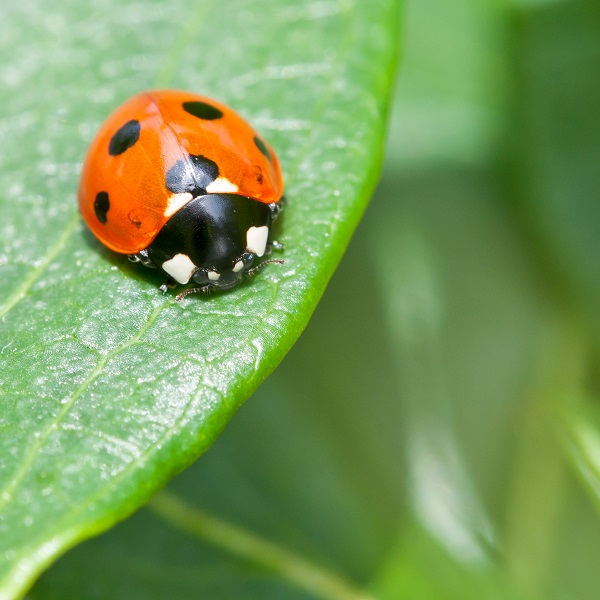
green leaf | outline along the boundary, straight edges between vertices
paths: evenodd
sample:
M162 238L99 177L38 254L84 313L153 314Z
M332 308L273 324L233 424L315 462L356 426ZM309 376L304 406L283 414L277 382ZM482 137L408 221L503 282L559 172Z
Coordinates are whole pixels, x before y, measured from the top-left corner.
M67 548L122 519L210 446L237 408L279 363L306 325L355 228L376 181L396 50L397 3L392 0L365 3L342 0L304 4L251 0L228 3L154 0L140 3L99 0L91 8L75 0L65 0L50 11L42 0L25 0L3 8L3 33L0 45L1 114L0 197L0 273L1 406L0 421L0 598L13 598L23 592L42 569ZM227 294L176 302L157 293L158 277L103 249L84 228L76 209L75 193L80 163L87 143L109 110L137 91L154 87L186 88L224 100L248 118L275 147L283 163L288 203L278 236L286 245L284 267L267 269L250 284Z

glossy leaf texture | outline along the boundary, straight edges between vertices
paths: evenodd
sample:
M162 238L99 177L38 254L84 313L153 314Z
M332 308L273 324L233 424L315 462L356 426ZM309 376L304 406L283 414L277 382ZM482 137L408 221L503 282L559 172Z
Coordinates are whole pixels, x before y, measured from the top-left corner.
M46 565L71 546L123 519L210 446L233 414L282 359L306 325L353 232L377 180L398 37L398 6L394 0L363 2L344 0L310 3L240 0L228 3L149 0L144 2L99 0L91 5L69 0L50 6L40 0L25 0L2 8L0 158L0 455L0 599L18 597ZM267 268L249 284L227 294L189 298L180 303L156 292L161 278L104 249L84 228L75 206L78 175L85 147L107 113L138 90L157 87L187 89L220 99L242 113L275 147L282 161L289 203L276 235L285 245L285 266Z

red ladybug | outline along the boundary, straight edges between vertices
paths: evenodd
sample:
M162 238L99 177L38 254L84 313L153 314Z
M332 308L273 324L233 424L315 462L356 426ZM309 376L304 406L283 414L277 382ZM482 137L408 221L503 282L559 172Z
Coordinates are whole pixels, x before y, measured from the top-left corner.
M281 208L283 181L278 158L269 144L256 133L247 122L227 106L208 98L182 91L158 90L140 93L116 109L103 124L90 146L84 162L79 193L80 210L87 225L102 243L116 252L129 255L130 260L163 270L169 278L161 288L163 292L172 285L193 282L200 287L186 290L179 298L193 292L232 288L246 275L271 262L283 262L266 260L254 267L256 261L282 245L270 239L271 227Z

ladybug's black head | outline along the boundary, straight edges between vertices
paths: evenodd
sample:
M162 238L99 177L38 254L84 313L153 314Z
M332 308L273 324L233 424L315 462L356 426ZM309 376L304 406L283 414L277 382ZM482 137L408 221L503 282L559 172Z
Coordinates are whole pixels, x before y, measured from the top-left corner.
M255 258L254 254L246 252L228 269L221 270L213 269L200 269L194 272L192 276L192 281L201 286L209 286L221 290L226 290L235 287L241 280L244 274L251 268Z

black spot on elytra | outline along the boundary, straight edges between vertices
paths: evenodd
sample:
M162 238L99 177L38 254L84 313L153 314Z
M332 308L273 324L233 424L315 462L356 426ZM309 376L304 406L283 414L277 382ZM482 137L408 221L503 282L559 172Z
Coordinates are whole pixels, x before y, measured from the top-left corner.
M271 157L270 153L266 145L263 140L262 141L259 137L255 136L254 138L254 142L256 146L263 155L270 161L272 160Z
M171 169L167 172L166 179L166 186L171 192L178 193L190 192L195 196L206 194L206 187L219 176L219 172L217 164L213 161L201 155L190 155L187 160L178 160Z
M111 138L109 145L109 155L116 156L121 154L133 146L138 141L140 134L140 123L136 120L130 120L118 129Z
M107 214L110 208L109 196L107 192L102 191L97 194L94 203L94 207L95 213L99 221L104 225L107 221Z
M222 117L223 115L222 111L215 107L207 103L199 101L189 101L182 104L184 110L195 117L205 120L214 120Z

